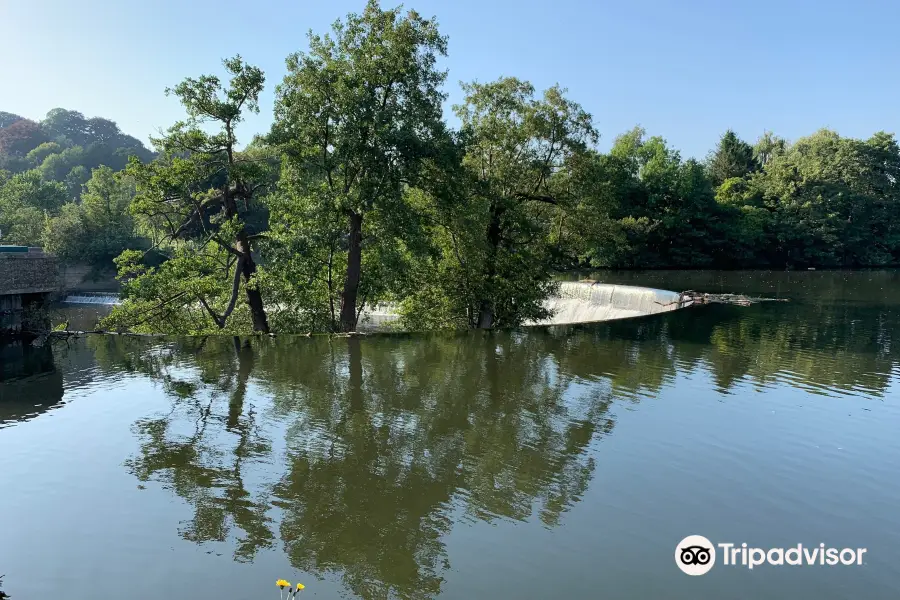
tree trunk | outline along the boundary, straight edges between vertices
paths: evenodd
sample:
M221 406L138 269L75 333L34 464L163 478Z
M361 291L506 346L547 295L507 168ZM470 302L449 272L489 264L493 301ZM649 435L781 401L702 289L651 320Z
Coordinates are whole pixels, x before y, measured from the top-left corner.
M494 314L489 300L482 300L480 304L478 321L477 326L478 329L489 329L492 327Z
M243 258L242 272L245 284L245 291L251 314L254 332L266 334L270 333L269 326L261 294L257 288L248 285L250 280L256 271L256 266L251 253L251 247L246 233L242 230L238 235L237 249L242 254Z
M233 343L237 356L238 368L236 385L229 401L229 408L226 424L229 431L241 433L240 418L243 412L244 400L246 395L247 385L255 364L255 355L249 340L243 345L240 337L234 336Z
M489 248L489 254L485 278L488 296L493 296L494 281L496 274L496 256L501 240L501 221L503 213L503 209L492 205L491 214L491 220L487 232L487 240ZM482 329L489 329L493 327L495 319L494 306L494 298L486 297L480 300L477 328Z
M358 338L352 337L347 339L348 349L348 362L349 378L348 382L349 394L349 407L351 414L360 414L365 412L365 401L363 393L363 373L361 343Z
M355 331L357 324L357 302L361 270L361 245L363 216L352 210L349 215L349 245L346 275L342 294L341 311L341 331L346 332Z
M242 273L245 284L245 292L251 312L252 322L254 331L258 333L269 334L270 331L261 294L258 289L252 288L249 284L250 280L256 271L256 266L252 256L252 250L248 235L244 229L242 221L236 240L236 249L241 256L241 260L238 266L242 268ZM236 203L233 195L227 183L223 190L225 213L225 217L229 220L238 214ZM233 163L232 153L229 146L229 164Z

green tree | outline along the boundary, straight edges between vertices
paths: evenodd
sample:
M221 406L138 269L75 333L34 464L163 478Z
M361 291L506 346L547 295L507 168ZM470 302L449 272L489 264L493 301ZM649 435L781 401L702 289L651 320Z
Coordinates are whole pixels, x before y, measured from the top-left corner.
M88 135L87 128L87 121L82 113L77 111L60 108L54 108L49 111L41 123L41 127L51 139L61 138L65 138L73 145L86 145L91 141Z
M94 117L86 120L86 130L94 143L109 144L113 144L120 139L121 133L117 124L110 120L98 117Z
M55 142L44 142L29 152L26 156L32 167L36 167L42 164L42 163L48 156L61 153L63 151L63 147L59 144Z
M834 131L822 130L813 135L799 140L785 152L775 156L767 162L763 184L766 205L774 212L774 231L776 260L782 264L802 266L810 265L843 266L888 264L898 259L897 232L897 178L900 174L900 152L893 136L881 133L866 141L841 137Z
M775 135L771 132L767 131L758 140L753 149L755 158L757 162L761 167L765 167L772 158L785 152L787 148L787 144L785 140Z
M80 146L75 146L67 148L61 152L47 155L40 165L37 169L45 181L65 181L68 174L75 168L82 165L84 161L84 149Z
M564 270L583 266L607 267L618 263L625 248L625 239L622 226L614 217L621 203L628 197L628 189L635 185L635 181L620 160L610 154L603 154L593 150L581 154L571 161L572 173L569 184L573 197L566 210L559 212L553 225L552 239L557 269Z
M65 187L57 182L49 182L43 181L38 172L33 170L24 173L13 175L3 185L0 195L7 201L34 207L43 211L56 212L66 200Z
M554 288L551 278L551 233L556 214L572 200L570 181L572 162L598 139L589 114L564 95L565 91L555 86L536 99L532 85L514 78L504 78L490 84L465 84L466 102L454 108L462 123L461 135L465 149L461 172L449 181L457 192L448 195L449 203L437 198L436 220L442 225L437 233L443 265L424 269L439 274L429 285L416 286L422 291L412 301L408 315L426 308L435 284L451 304L452 323L465 323L470 327L486 328L512 326L547 315L542 303Z
M12 173L20 173L28 170L31 168L31 164L26 157L18 155L13 155L0 153L0 170Z
M437 68L438 57L446 54L446 39L440 35L435 19L425 19L412 10L403 16L400 9L382 10L376 0L370 0L362 14L349 14L345 21L336 23L330 35L309 34L309 51L288 58L288 73L278 90L272 139L282 144L290 167L284 171L295 196L308 199L307 204L319 205L311 209L331 225L334 211L343 222L344 241L335 252L342 254L343 282L340 297L340 327L346 331L354 330L366 299L359 294L366 279L374 279L373 274L364 272L366 247L377 246L382 250L407 233L395 227L394 216L404 213L404 189L417 183L424 162L439 152L445 133L441 106L445 96L440 90L447 74ZM325 235L325 244L334 237Z
M778 262L771 253L772 241L773 212L764 204L764 173L757 173L750 177L726 179L716 190L716 200L722 209L723 225L720 232L727 254L735 266L764 266Z
M99 117L87 119L79 112L58 108L50 111L40 124L8 113L0 113L0 168L15 173L37 168L45 181L64 182L69 190L71 198L78 198L83 185L90 178L91 170L101 166L108 166L117 171L123 169L127 164L130 156L137 156L139 160L146 162L154 157L139 140L122 133L113 121Z
M64 261L82 261L93 265L111 263L112 259L134 242L134 231L133 220L129 210L134 193L134 184L123 174L114 172L108 166L95 169L82 194L80 203L69 203L63 206L60 215L49 220L43 235L45 248L52 252Z
M91 172L84 165L77 165L71 169L65 177L64 182L68 191L70 199L79 197L82 191L83 187L91 177Z
M258 112L258 98L264 84L263 72L236 57L222 61L231 78L226 87L218 76L210 75L187 79L168 92L178 96L189 118L175 124L155 143L164 156L147 165L133 157L126 172L135 181L137 193L131 208L157 246L172 258L156 269L142 266L140 253L126 252L118 260L121 276L125 279L124 290L125 303L110 315L106 325L129 328L138 321L147 322L147 311L160 304L167 307L166 319L150 319L158 327L179 327L192 322L191 330L224 329L238 302L242 285L253 332L269 333L269 326L261 292L255 280L254 236L247 228L240 205L249 206L257 193L269 184L266 162L242 155L238 150L235 128L246 111ZM207 317L198 322L191 313L199 304ZM173 311L183 313L180 320L173 320Z
M742 140L732 130L728 130L721 138L715 151L710 158L708 168L713 185L717 187L727 179L744 176L758 169L759 164L754 156L754 148Z
M0 231L4 243L12 243L28 245L37 245L40 241L46 214L55 214L63 204L66 198L65 188L62 184L42 181L40 176L35 170L9 176L0 171Z
M613 197L607 203L615 223L611 227L615 233L608 241L598 240L602 247L594 253L607 259L611 266L633 267L702 266L711 264L716 260L726 261L721 232L725 215L716 201L711 182L703 166L694 160L683 161L679 153L658 136L647 138L644 129L637 128L617 138L605 162L607 181L600 188ZM610 244L615 246L610 249L603 248Z

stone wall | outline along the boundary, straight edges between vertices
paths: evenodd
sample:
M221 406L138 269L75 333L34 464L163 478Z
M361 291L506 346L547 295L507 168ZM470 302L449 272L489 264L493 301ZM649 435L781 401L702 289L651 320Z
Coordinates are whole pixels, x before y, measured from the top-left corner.
M39 307L52 295L58 292L60 288L59 270L56 258L44 253L38 248L32 248L25 252L0 252L0 338L19 335L26 329L30 330L47 325L41 311L29 311L34 307Z
M45 254L39 250L32 250L27 253L0 253L0 296L18 294L47 293L57 292L60 288L59 270L56 258Z
M0 295L0 339L6 333L17 333L21 330L22 320L22 295L14 294L16 295Z

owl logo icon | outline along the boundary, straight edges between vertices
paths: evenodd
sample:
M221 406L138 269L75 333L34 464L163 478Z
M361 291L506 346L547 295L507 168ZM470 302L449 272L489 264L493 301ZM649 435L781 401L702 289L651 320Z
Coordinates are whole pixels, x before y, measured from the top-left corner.
M675 562L682 572L692 576L704 575L714 566L716 556L714 544L707 538L697 535L692 535L683 539L677 544L675 554Z

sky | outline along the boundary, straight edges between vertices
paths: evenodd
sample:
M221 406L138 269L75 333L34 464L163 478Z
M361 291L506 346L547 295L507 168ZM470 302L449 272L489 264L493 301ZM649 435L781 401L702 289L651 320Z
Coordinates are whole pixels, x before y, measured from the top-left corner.
M488 81L514 75L541 90L558 83L569 90L569 96L592 114L604 150L620 134L640 124L651 135L661 135L685 157L703 158L729 127L751 143L768 129L792 141L826 126L848 136L866 137L879 130L895 132L900 128L900 83L896 70L900 57L900 0L549 0L406 0L404 6L436 18L449 41L446 113L461 97L459 81ZM275 86L285 76L285 57L307 47L307 31L326 32L336 19L363 9L365 0L149 0L0 0L0 21L5 25L0 41L0 109L37 120L56 106L115 120L123 131L144 140L184 116L177 101L163 92L186 77L222 73L221 59L236 54L265 71L267 80L259 115L251 115L237 132L246 141L270 126ZM400 2L381 0L385 8Z

